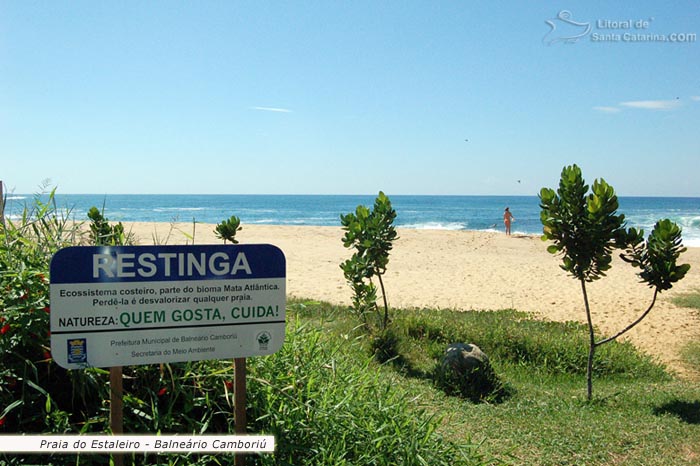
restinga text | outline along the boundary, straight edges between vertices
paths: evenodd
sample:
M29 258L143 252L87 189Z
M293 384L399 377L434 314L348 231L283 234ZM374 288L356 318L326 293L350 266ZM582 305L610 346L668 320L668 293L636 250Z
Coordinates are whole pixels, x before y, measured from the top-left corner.
M239 274L251 275L252 271L246 256L244 252L239 252L233 258L226 253L218 251L211 254L203 253L167 253L163 252L155 254L148 252L141 253L103 254L94 254L92 264L92 275L93 279L106 278L150 278L157 275L167 277L235 276Z

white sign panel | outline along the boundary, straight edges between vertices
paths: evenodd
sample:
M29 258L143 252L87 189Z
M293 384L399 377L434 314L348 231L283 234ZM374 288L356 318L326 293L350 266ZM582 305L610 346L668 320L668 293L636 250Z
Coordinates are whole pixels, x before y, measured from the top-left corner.
M51 261L51 347L53 359L61 366L70 369L163 363L213 359L225 359L272 354L284 343L286 294L285 285L286 262L282 251L271 245L203 245L199 246L149 246L71 247L58 251Z

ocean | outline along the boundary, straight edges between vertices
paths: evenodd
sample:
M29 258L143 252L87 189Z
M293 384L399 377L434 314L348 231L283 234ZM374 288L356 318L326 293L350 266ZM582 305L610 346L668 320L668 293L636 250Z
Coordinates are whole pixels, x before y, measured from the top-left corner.
M71 218L85 221L87 212L93 205L104 210L104 214L110 221L139 222L183 222L218 223L235 214L244 224L340 226L340 214L352 213L358 205L372 206L375 195L124 195L60 194L56 193L57 208L70 211ZM502 215L505 207L509 207L515 218L512 229L513 234L538 235L542 233L537 196L465 196L389 195L393 206L397 212L396 226L403 228L459 230L503 231ZM624 213L628 225L643 229L648 233L658 219L670 218L683 228L683 241L686 246L700 247L700 198L678 197L620 197L618 213ZM34 195L9 194L7 198L6 217L15 218L20 215L25 205L31 205Z

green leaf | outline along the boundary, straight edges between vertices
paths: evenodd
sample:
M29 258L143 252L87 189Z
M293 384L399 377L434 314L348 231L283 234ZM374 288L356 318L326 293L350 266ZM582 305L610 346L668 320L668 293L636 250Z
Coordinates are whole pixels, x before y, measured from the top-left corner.
M5 417L14 409L24 404L24 402L22 399L18 399L13 402L7 406L5 408L0 415L0 419Z

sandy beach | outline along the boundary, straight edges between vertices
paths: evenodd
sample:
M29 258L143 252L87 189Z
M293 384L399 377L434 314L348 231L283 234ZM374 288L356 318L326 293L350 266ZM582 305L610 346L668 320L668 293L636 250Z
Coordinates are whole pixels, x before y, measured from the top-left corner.
M463 310L493 310L513 308L542 318L559 321L575 320L585 322L585 312L579 283L560 269L561 259L546 252L546 244L537 237L470 231L422 230L399 229L399 236L391 255L385 281L390 306L408 308L424 307ZM338 265L352 254L342 244L343 230L338 227L245 225L237 237L241 243L267 243L276 245L284 252L287 262L287 294L293 297L310 298L348 305L351 294ZM658 359L681 376L694 375L680 362L679 353L685 343L700 338L700 312L679 307L670 302L674 295L700 290L700 248L688 248L681 261L691 264L691 271L673 289L660 295L651 314L625 337L639 348ZM645 311L652 299L653 291L639 282L632 267L617 258L607 277L590 284L588 290L595 325L607 335L619 331ZM193 239L196 244L221 244L213 233L214 225L197 224L194 233L192 223L125 223L125 228L136 236L138 244L185 244Z

